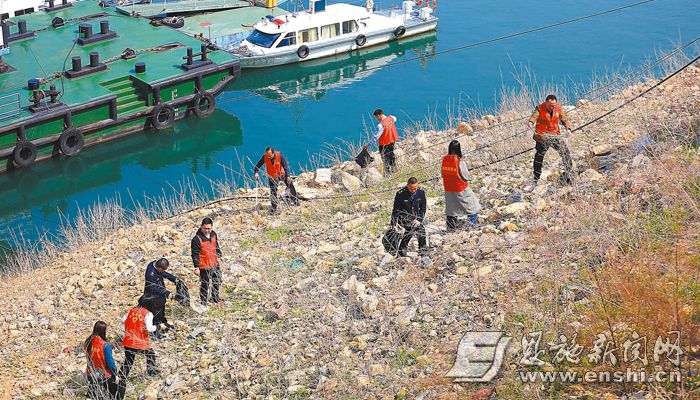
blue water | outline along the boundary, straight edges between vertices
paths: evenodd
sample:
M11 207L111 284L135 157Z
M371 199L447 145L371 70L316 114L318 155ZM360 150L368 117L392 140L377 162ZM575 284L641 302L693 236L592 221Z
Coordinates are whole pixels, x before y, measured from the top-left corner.
M551 2L463 0L459 1L439 1L437 14L440 18L438 32L412 41L379 48L359 55L330 60L324 63L248 72L219 96L219 110L206 120L189 119L164 132L146 132L86 149L77 157L67 161L54 160L38 163L30 170L0 175L0 238L8 238L7 229L20 229L29 237L55 232L61 215L68 218L97 201L119 196L125 205L167 192L181 180L190 179L208 186L207 179L220 180L227 172L221 165L237 167L239 158L257 160L265 146L272 145L286 154L294 168L308 164L309 154L317 154L328 144L362 140L372 109L379 107L399 117L400 125L423 119L431 113L445 114L449 102L471 99L488 108L495 105L495 94L502 85L517 86L513 66L527 65L539 82L587 82L594 74L622 64L636 66L654 55L654 51L671 49L678 43L700 35L700 0L661 0L632 9L509 40L389 67L390 63L540 26L624 5L630 1L597 1L563 0ZM303 82L307 94L298 96L298 82ZM385 66L363 74L357 72L377 65ZM339 77L358 74L353 81ZM276 89L258 90L276 84Z

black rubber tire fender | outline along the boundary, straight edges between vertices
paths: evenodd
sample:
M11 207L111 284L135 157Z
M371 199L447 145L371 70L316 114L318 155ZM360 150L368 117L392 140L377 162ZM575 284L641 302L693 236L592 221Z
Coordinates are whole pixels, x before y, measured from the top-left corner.
M58 140L58 145L61 153L67 156L72 156L78 154L83 148L85 143L83 134L75 128L67 128L60 136Z
M157 130L163 130L169 128L173 123L175 119L175 110L172 105L164 104L157 104L152 108L150 116L151 123L153 127Z
M37 158L37 149L35 145L29 141L20 141L15 147L13 151L13 159L14 163L17 167L24 168L31 166Z
M398 26L394 31L394 36L398 38L402 36L406 33L406 30L404 26Z
M367 39L365 35L361 34L355 38L355 44L359 47L360 47L366 44Z
M193 100L193 106L192 110L195 115L200 118L204 118L210 116L215 110L216 106L216 102L215 98L211 93L207 92L204 92L196 94ZM202 108L203 103L208 106L206 108Z
M302 59L306 58L310 54L310 50L308 46L304 45L303 45L298 48L297 53L298 57Z

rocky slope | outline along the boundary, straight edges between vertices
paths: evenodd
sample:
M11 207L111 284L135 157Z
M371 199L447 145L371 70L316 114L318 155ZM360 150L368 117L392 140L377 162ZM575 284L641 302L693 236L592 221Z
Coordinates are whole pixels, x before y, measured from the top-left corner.
M629 218L638 208L619 209L620 202L632 204L657 195L664 188L658 181L660 165L679 151L657 143L654 155L642 148L650 132L691 132L700 112L700 69L692 67L651 94L568 139L581 176L574 186L557 187L558 155L550 149L545 162L545 177L532 194L521 191L531 180L532 153L474 170L472 186L484 205L478 229L445 234L441 182L432 180L423 184L429 196L428 232L432 249L429 257L392 258L384 253L379 239L388 222L393 193L413 174L423 179L435 176L449 140L458 135L472 167L491 162L532 146L528 133L505 140L525 126L518 113L485 117L443 132L423 132L401 144L399 173L385 180L374 166L362 172L352 162L299 176L296 183L305 200L300 207L284 207L279 215L267 216L267 200L262 189L239 193L243 197L226 200L165 220L118 229L104 241L95 242L56 257L51 264L21 276L5 276L0 282L3 345L0 349L0 390L9 398L72 398L84 395L80 375L86 364L80 346L96 319L107 321L112 342L119 343L123 331L119 320L142 293L145 264L163 254L171 260L172 271L192 284L191 294L197 298L198 280L192 273L188 243L203 217L213 217L224 255L223 307L189 310L169 303L169 317L179 328L154 344L163 376L148 379L140 360L131 375L127 398L294 398L383 398L543 398L537 385L514 385L511 374L518 366L515 358L490 385L457 384L443 377L452 365L461 336L468 330L504 330L517 339L532 326L576 327L577 309L589 294L580 276L583 258L574 244L554 260L538 239L570 228L581 212L598 213L612 222ZM590 120L654 83L649 82L631 87L604 103L582 102L570 112L575 126ZM624 391L613 386L594 395L615 398ZM541 285L554 279L560 284L555 295ZM577 395L588 391L571 386L563 390ZM491 147L472 151L500 138L504 140ZM115 356L119 365L124 354L117 348ZM575 209L582 204L592 205L587 210Z

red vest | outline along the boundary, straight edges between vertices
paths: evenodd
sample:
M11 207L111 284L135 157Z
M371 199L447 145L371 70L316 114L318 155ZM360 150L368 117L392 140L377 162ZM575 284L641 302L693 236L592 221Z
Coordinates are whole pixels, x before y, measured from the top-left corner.
M266 169L268 176L275 179L279 178L284 175L284 171L281 162L281 156L279 151L275 151L274 162L266 156L264 158Z
M91 376L91 370L98 372L103 371L105 378L109 378L111 375L107 367L104 349L105 341L100 336L92 335L90 354L87 354L89 364L86 370L86 375ZM85 351L87 352L87 346L84 346Z
M122 343L124 347L140 350L146 350L150 348L149 337L146 327L145 319L149 312L146 308L138 306L131 309L128 314L125 323L125 336Z
M381 124L384 128L382 133L378 140L378 145L385 146L398 141L398 135L394 120L392 116L387 116L382 119Z
M216 236L212 234L210 241L202 240L201 236L197 235L198 240L199 239L200 243L199 268L202 269L210 269L218 265L218 261L216 249Z
M459 169L460 158L455 155L446 155L442 161L442 174L444 189L445 192L461 192L468 188L469 186L468 182L462 179L459 172L460 168Z
M537 135L545 133L552 135L557 135L560 133L559 118L561 111L561 105L555 105L551 118L545 102L538 106L539 114L536 124L535 129L536 130L535 139L543 139L543 135Z

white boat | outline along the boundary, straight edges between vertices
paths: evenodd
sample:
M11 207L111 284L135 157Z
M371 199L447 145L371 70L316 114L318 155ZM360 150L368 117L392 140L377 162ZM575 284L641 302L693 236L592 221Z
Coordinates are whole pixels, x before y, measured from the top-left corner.
M325 0L311 0L311 9L298 13L291 13L275 17L269 16L254 25L253 30L238 46L233 45L224 49L241 56L241 67L246 68L260 68L300 62L349 52L359 48L371 46L415 35L437 29L438 18L433 15L434 9L430 7L424 7L414 10L415 1L404 1L402 9L394 10L373 11L372 0L368 0L365 7L342 3L325 5Z

